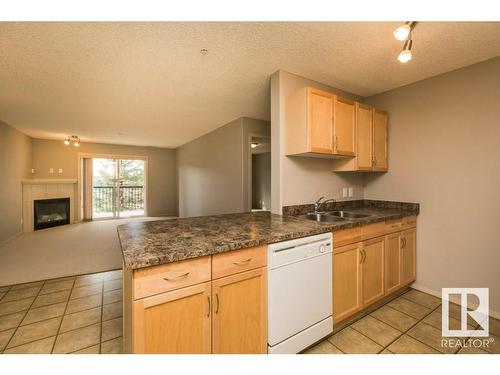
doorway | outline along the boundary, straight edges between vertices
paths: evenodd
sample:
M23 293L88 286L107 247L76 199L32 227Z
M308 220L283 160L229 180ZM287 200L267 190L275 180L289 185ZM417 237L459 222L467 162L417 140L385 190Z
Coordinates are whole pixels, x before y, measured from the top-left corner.
M115 218L141 216L145 216L145 194L144 190L145 182L145 160L104 158L92 158L92 219Z
M269 137L259 136L252 136L250 139L251 161L251 173L250 178L251 182L250 186L251 208L252 211L271 211L271 146Z

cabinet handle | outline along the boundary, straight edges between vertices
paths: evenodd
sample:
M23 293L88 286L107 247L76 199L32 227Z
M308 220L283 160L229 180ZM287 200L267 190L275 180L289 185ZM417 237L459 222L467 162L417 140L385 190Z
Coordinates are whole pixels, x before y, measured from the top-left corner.
M363 249L364 257L363 262L365 262L367 258L367 254L365 249Z
M174 281L185 278L190 274L190 272L185 272L187 273L171 278L167 278L169 277L162 278L166 281Z
M217 292L216 295L216 309L215 313L218 314L219 310L219 296Z
M404 239L403 237L404 243L404 247L406 247L407 242L405 237Z
M402 250L404 247L404 238L401 238L400 241L400 245Z
M211 309L211 301L210 296L207 296L208 306L208 310L207 317L210 317Z
M238 266L243 265L249 263L252 259L253 258L248 258L248 259L238 262L233 262L233 264Z
M366 253L364 249L362 249L361 252L361 256L360 265L362 262L363 264L366 259Z

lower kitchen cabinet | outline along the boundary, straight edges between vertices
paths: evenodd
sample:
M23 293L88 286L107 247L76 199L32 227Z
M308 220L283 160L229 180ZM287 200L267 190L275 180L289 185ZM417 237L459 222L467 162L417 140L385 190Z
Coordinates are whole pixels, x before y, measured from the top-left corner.
M211 353L211 312L210 308L211 290L211 283L207 282L135 301L133 303L134 325L133 329L134 341L133 353L162 354L194 354Z
M390 293L398 289L401 285L401 251L400 244L402 240L399 232L385 236L385 252L384 256L385 268L385 292Z
M401 247L401 284L408 284L416 279L416 229L414 228L400 233L402 242Z
M362 300L363 306L369 305L384 296L384 237L379 237L362 243L361 275L362 279Z
M361 257L360 245L356 242L355 244L334 248L333 263L333 315L334 323L338 322L360 310L362 306L360 285L361 281L361 269L360 265Z
M267 353L267 296L266 291L267 287L266 268L260 268L255 270L244 272L212 281L212 353L217 354L236 354L240 353L251 354Z

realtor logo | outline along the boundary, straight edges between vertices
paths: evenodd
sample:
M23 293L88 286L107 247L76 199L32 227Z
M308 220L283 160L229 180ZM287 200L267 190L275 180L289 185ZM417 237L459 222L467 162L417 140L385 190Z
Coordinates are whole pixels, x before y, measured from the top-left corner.
M488 288L442 288L442 337L489 337L489 299ZM460 329L450 329L449 315L450 301L450 296L458 296L460 307L461 314L460 325ZM472 318L480 326L476 329L468 330L468 317ZM468 299L474 295L477 299L479 304L474 304L473 309L468 310Z

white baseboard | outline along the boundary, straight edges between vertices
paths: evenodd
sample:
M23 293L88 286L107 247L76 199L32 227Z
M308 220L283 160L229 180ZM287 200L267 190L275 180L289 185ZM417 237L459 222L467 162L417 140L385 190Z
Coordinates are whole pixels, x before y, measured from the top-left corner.
M432 289L430 289L416 282L411 285L412 288L420 291L434 296L440 298L442 297L441 291L436 291ZM489 316L497 319L500 319L500 312L489 309ZM450 301L457 304L461 304L459 299L451 297Z

